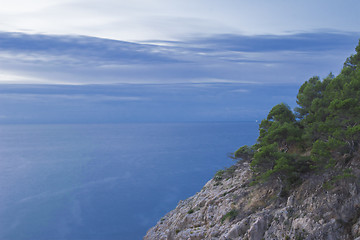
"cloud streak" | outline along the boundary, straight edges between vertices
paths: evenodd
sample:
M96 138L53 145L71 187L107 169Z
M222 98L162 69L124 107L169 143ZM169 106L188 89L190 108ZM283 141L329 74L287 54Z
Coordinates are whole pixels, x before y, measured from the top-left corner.
M0 82L24 83L103 84L124 83L147 84L210 82L229 82L276 83L301 82L315 74L326 75L329 71L338 72L340 68L339 63L352 53L360 33L307 33L281 36L273 35L256 36L226 35L219 35L173 42L132 43L128 42L82 36L62 36L30 35L18 33L9 33L1 32L0 37L0 76L4 76ZM280 77L278 71L283 71Z
M298 87L306 80L315 75L326 76L331 72L337 74L346 58L352 53L360 35L356 33L329 33L323 32L295 34L283 36L275 35L250 36L236 35L219 35L185 39L181 41L156 41L135 43L82 36L60 36L32 35L1 32L0 37L0 97L1 123L81 123L85 122L98 123L182 121L225 121L262 119L271 106L283 101L293 105Z

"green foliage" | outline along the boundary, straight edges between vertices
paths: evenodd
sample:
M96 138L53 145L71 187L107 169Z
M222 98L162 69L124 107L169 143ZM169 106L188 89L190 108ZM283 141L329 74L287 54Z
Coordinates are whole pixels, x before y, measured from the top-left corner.
M331 72L323 81L318 77L312 77L301 86L297 95L297 107L293 113L289 106L283 103L274 106L270 111L266 119L262 120L259 126L259 137L256 144L252 147L244 146L238 149L234 154L235 158L240 158L246 160L253 158L250 165L257 177L254 182L262 181L271 178L280 179L288 184L296 182L303 173L312 169L321 170L335 167L337 159L345 154L352 154L359 150L360 138L360 40L355 54L349 57L344 64L342 72L336 78Z
M342 71L343 74L348 74L354 71L358 70L358 69L360 62L360 41L359 39L359 43L355 50L356 50L357 53L356 54L349 57L344 64L344 67Z
M223 179L223 175L225 171L223 170L218 170L214 176L215 177L213 177L215 181L219 181Z
M337 176L332 179L333 182L339 181L345 179L357 178L356 177L354 174L353 175L351 169L346 169L344 170L343 170L342 174L337 175Z
M271 178L277 178L282 180L286 184L292 184L296 182L301 174L305 172L309 171L309 158L301 156L297 154L292 154L278 151L275 144L271 144L263 147L255 154L254 159L251 163L251 166L254 172L259 174L257 180L265 181Z
M295 117L291 110L289 106L283 103L282 103L273 107L269 113L267 117L267 120L270 121L278 122L280 123L293 122L295 121Z
M195 212L193 211L195 210L191 209L186 213L191 214Z
M354 179L357 177L352 173L351 169L344 169L341 174L335 176L331 178L332 179L328 181L323 184L323 188L326 190L331 190L334 186L336 183L336 182L347 179Z
M332 138L331 137L328 141L324 141L320 140L315 141L312 147L311 154L311 159L313 162L312 168L327 168L334 167L335 161L331 154L333 150L344 144L342 142L336 139Z
M297 96L297 104L300 106L294 109L297 113L297 117L301 119L308 115L311 111L312 106L315 99L318 99L322 97L322 93L324 89L324 84L320 81L319 77L316 76L311 78L307 81L300 87L299 92ZM329 78L333 77L329 75Z
M229 219L229 221L231 221L235 219L238 214L238 211L235 209L233 209L231 210L224 215L221 219L222 224L225 220Z
M258 140L260 145L268 145L273 143L277 143L278 147L285 149L286 152L290 146L297 142L300 142L301 138L301 131L298 124L295 120L295 116L288 106L283 103L281 103L272 108L266 119L262 121L259 127L260 133Z
M227 179L232 177L233 176L236 169L236 166L234 165L232 166L231 166L222 170L217 171L213 178L214 180L218 182L222 180L223 179Z
M259 148L257 152L254 154L254 158L250 165L255 172L263 172L274 167L276 159L280 156L280 152L278 150L277 145L278 144L274 143L269 145L265 145Z
M254 150L253 148L246 145L239 148L239 149L235 151L234 155L235 159L241 159L245 161L249 161L253 156L254 152Z

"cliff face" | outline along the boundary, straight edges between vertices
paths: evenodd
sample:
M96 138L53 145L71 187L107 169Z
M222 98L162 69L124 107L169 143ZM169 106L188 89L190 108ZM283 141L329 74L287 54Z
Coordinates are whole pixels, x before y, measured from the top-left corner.
M175 239L219 239L223 240L238 239L249 239L253 240L272 239L360 239L360 186L359 182L360 170L360 161L359 154L346 164L346 168L351 174L342 173L331 171L305 176L301 184L289 190L285 189L277 180L262 184L251 186L252 173L249 167L249 163L236 164L231 174L223 174L223 176L209 181L200 192L186 200L180 202L176 208L165 216L152 228L148 232L144 239L168 240Z

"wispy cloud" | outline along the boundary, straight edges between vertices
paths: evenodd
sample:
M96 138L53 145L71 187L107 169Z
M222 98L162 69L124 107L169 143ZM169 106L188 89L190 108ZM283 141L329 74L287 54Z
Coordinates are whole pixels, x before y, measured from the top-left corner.
M184 121L239 120L260 119L272 105L285 101L292 105L298 86L313 75L327 76L330 71L337 74L346 58L353 53L360 34L356 33L307 33L282 36L274 35L259 36L219 35L186 39L182 41L153 41L149 43L134 43L82 36L59 36L31 35L2 32L0 36L0 103L1 115L7 117L0 120L7 123L22 122L54 122L58 123L101 122L164 121Z
M286 51L309 52L317 52L346 49L349 45L353 44L353 41L359 38L359 33L347 32L339 32L328 30L321 30L316 32L298 33L278 35L256 35L250 36L244 35L226 34L214 35L210 37L197 38L187 41L193 46L197 44L203 48L206 46L209 52L215 52L219 49L238 52L273 52Z
M360 34L356 33L328 33L324 32L296 34L281 36L274 35L252 36L230 35L218 35L173 42L152 41L152 43L134 43L82 36L63 36L29 35L18 33L8 33L2 32L0 36L0 74L2 82L65 84L99 84L120 83L155 84L188 83L225 82L270 83L301 82L314 75L327 75L328 71L338 72L341 67L341 63L352 53Z

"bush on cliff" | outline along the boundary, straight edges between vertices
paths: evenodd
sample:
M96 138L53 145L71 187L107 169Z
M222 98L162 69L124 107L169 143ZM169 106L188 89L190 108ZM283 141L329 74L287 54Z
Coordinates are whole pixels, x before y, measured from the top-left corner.
M271 109L266 119L262 120L259 126L259 136L255 145L241 147L234 153L234 157L246 160L252 159L250 166L259 180L276 178L289 183L296 181L303 173L312 170L321 170L336 167L341 158L345 154L352 155L359 150L360 132L360 41L356 49L356 53L347 59L340 74L335 77L331 72L323 81L318 77L312 77L301 86L297 95L297 102L298 106L293 113L288 105L282 103L275 106Z

